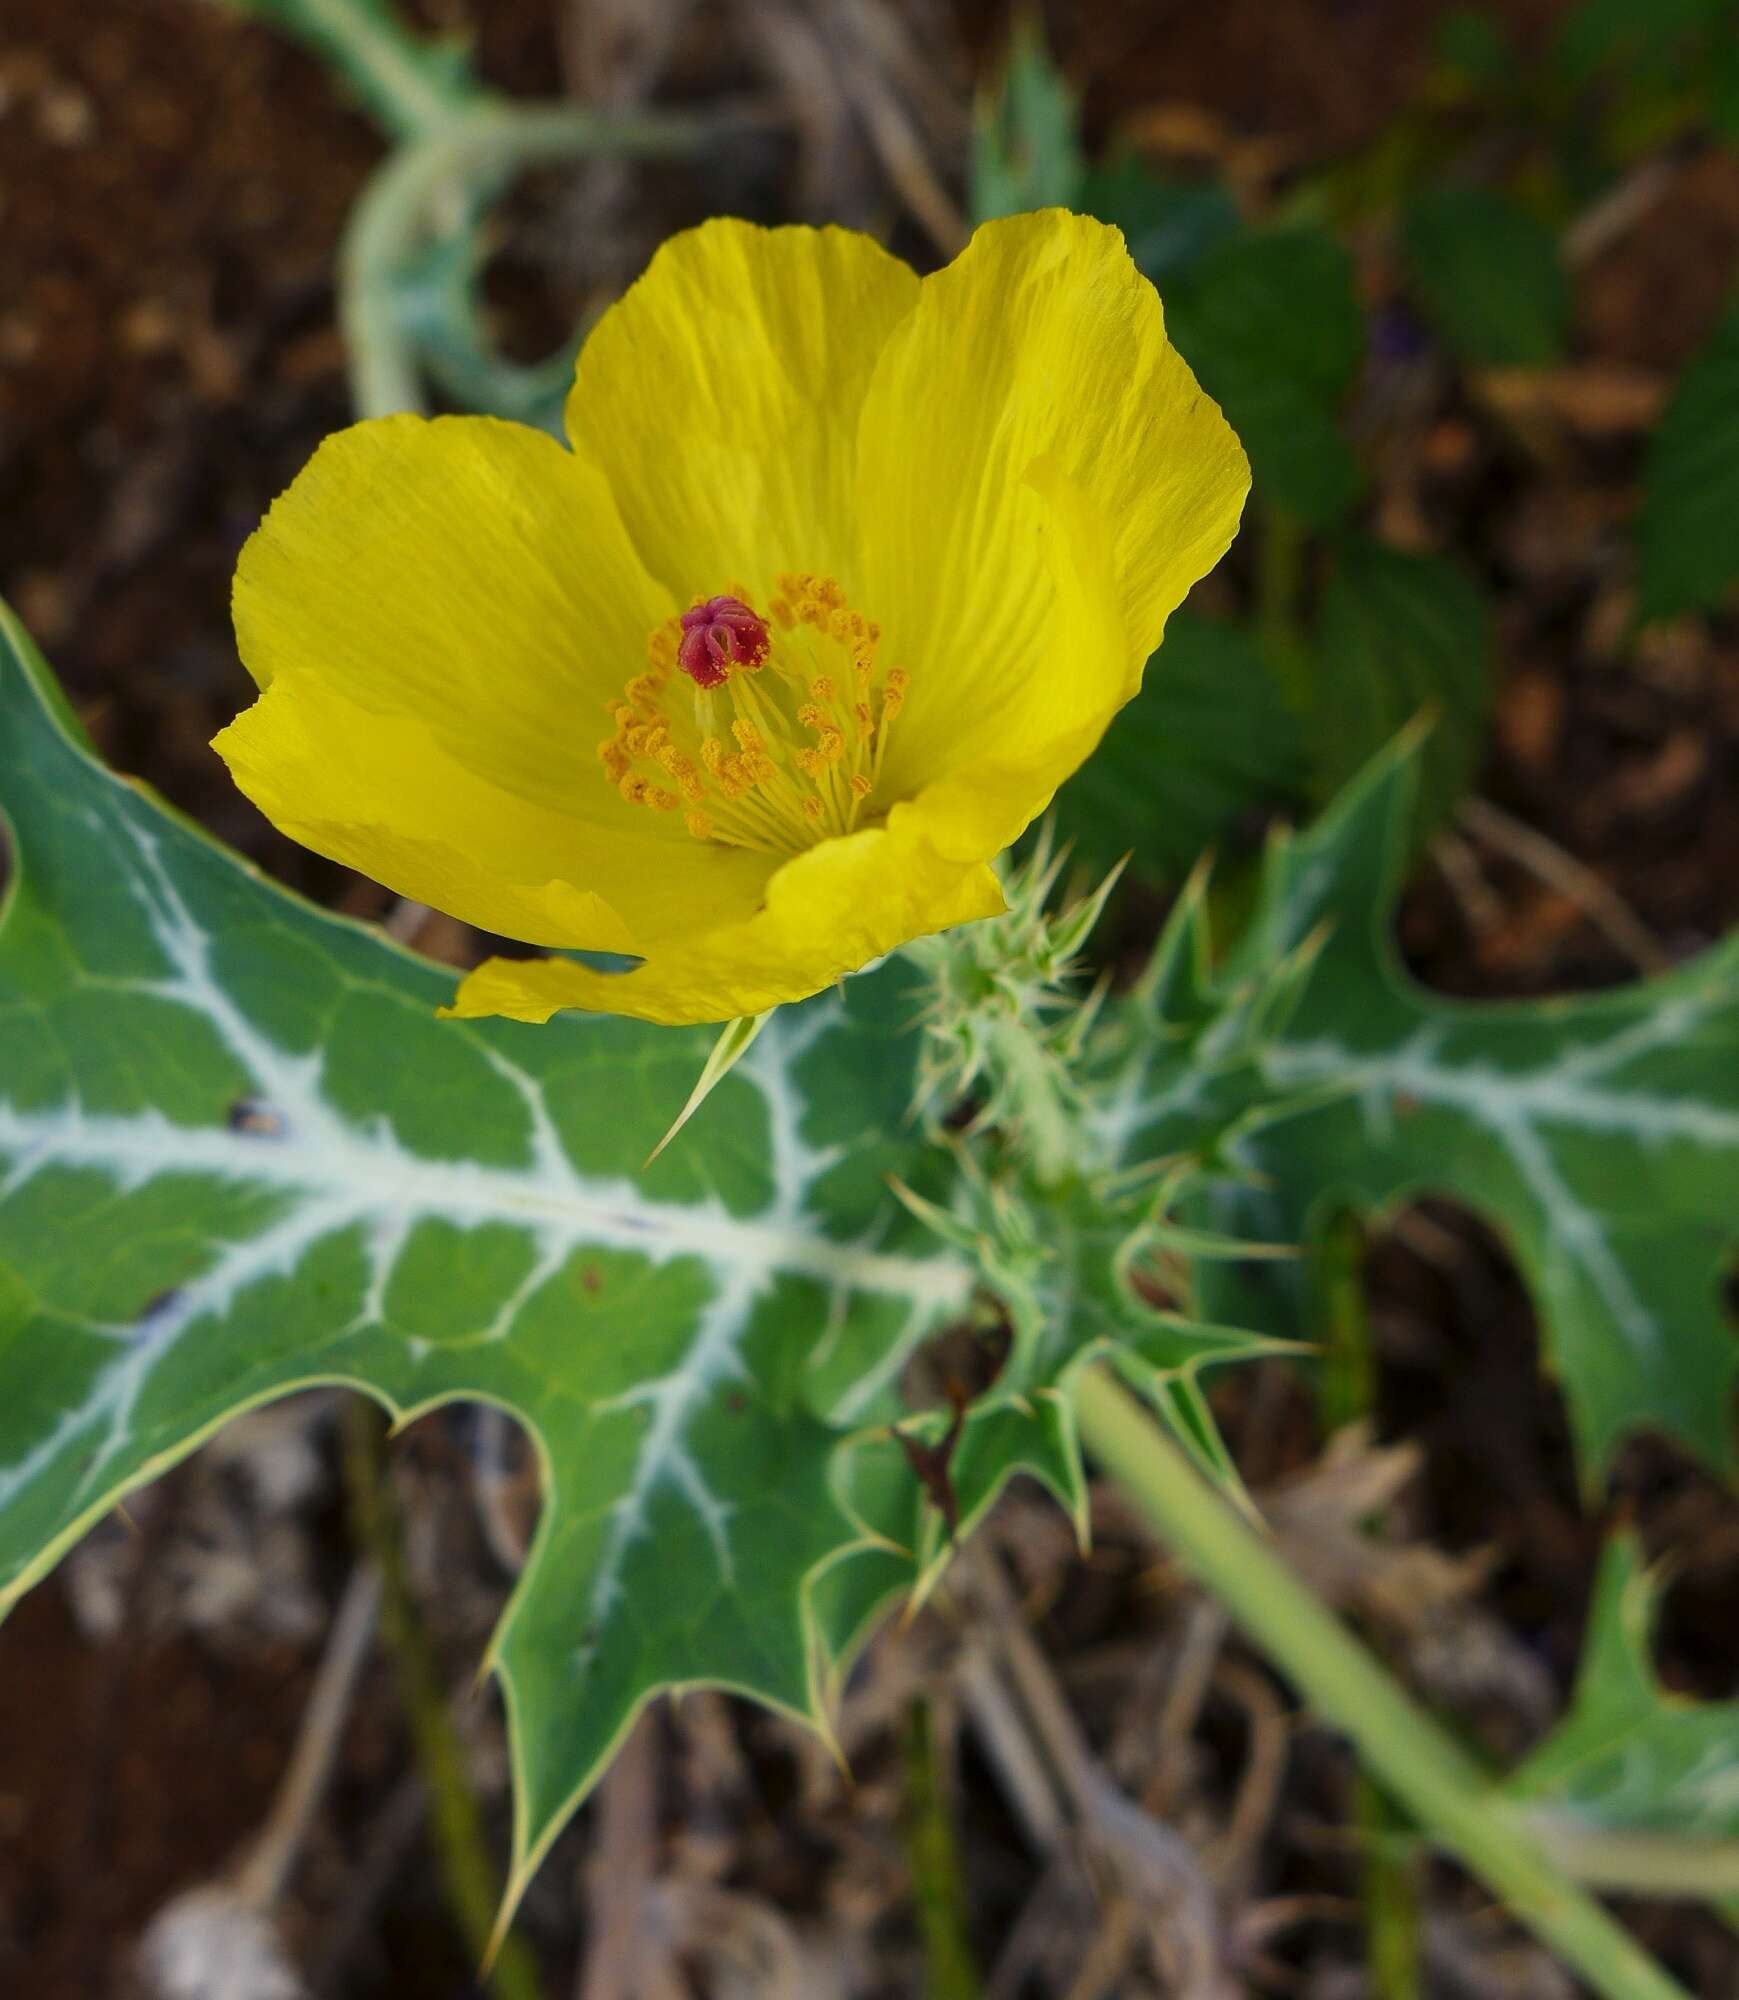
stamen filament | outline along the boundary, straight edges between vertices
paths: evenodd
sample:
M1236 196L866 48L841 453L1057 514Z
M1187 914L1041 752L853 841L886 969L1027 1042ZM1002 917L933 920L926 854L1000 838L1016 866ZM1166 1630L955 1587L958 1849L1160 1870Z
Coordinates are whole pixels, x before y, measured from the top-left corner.
M812 574L781 574L768 601L771 619L762 618L738 583L657 628L648 638L649 667L627 681L624 697L609 704L617 733L598 746L605 772L625 802L681 818L690 836L783 856L856 829L874 807L891 724L900 712L909 676L902 667L881 674L877 658L881 629L850 607L837 581Z

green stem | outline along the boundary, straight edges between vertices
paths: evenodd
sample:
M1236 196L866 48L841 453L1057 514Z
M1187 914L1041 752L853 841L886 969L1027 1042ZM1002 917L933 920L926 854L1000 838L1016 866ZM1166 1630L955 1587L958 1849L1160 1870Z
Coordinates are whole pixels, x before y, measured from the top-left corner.
M305 43L345 80L381 124L398 140L414 140L435 132L468 105L486 101L486 94L455 51L441 49L409 28L387 0L281 0L233 0L241 9L264 17Z
M445 197L462 207L466 193L534 162L600 151L662 157L691 150L717 131L689 117L593 112L575 107L493 104L454 112L428 136L400 148L374 174L355 205L339 253L339 318L349 357L352 399L359 416L370 417L422 409L423 394L415 341L401 323L394 283L407 256L427 238L435 204Z
M1522 1815L1495 1795L1486 1777L1252 1530L1239 1520L1104 1366L1094 1365L1080 1375L1074 1402L1081 1439L1157 1532L1222 1602L1324 1720L1344 1732L1369 1770L1432 1837L1498 1896L1604 2000L1690 2000L1688 1996L1549 1855Z
M1300 613L1306 542L1305 526L1291 511L1275 503L1259 501L1256 561L1257 626L1266 654L1293 706L1303 709L1309 702L1308 669Z
M400 1524L385 1461L385 1423L375 1406L359 1395L347 1399L344 1414L344 1466L354 1533L362 1552L373 1560L382 1582L382 1633L392 1655L417 1761L430 1797L437 1855L447 1897L473 1961L486 1962L503 1889L489 1854L480 1811L465 1772L464 1757L424 1623L409 1584ZM523 1941L509 1932L502 1941L487 1978L494 2000L544 2000L536 1961Z
M1421 1989L1421 1942L1423 1925L1422 1858L1410 1820L1362 1769L1357 1778L1354 1817L1360 1841L1359 1894L1369 1970L1375 2000L1419 2000Z
M1331 1433L1366 1418L1371 1409L1375 1387L1375 1372L1364 1290L1365 1238L1357 1216L1347 1209L1332 1215L1315 1235L1310 1259L1311 1319L1322 1346L1317 1388L1318 1416L1324 1430Z
M1420 1989L1420 1942L1423 1914L1420 1847L1406 1816L1363 1770L1356 1784L1353 1817L1360 1842L1359 1895L1369 1971L1376 2000L1418 2000ZM1320 1423L1331 1433L1368 1416L1375 1396L1375 1367L1364 1285L1365 1235L1357 1215L1347 1209L1331 1216L1316 1234L1311 1253L1311 1318L1323 1355L1316 1380Z
M929 1703L920 1696L909 1709L903 1743L905 1773L906 1843L925 1958L925 1992L935 2000L980 2000L982 1991L968 1937L966 1894L959 1851L938 1767L933 1716Z

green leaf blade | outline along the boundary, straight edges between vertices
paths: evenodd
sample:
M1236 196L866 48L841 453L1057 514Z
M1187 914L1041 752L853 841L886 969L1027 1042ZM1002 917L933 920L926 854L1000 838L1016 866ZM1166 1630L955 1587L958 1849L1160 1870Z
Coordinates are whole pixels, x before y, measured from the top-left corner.
M1304 787L1305 755L1300 726L1253 638L1232 623L1184 611L1173 615L1163 644L1149 662L1140 692L1117 717L1096 753L1058 796L1058 829L1090 864L1107 867L1131 849L1138 872L1176 880L1248 809L1290 802Z
M1642 616L1652 619L1716 607L1728 600L1739 577L1739 307L1735 307L1682 377L1650 443L1638 530Z
M1420 830L1430 831L1447 816L1471 783L1483 744L1492 691L1494 628L1490 604L1477 586L1446 558L1398 550L1369 538L1347 536L1339 547L1337 565L1323 593L1316 637L1315 695L1309 725L1315 789L1319 798L1331 798L1402 729L1424 714L1434 721L1421 762Z
M176 1461L234 1412L317 1381L351 1384L406 1417L463 1398L497 1403L534 1437L546 1477L538 1539L494 1650L512 1709L519 1884L640 1704L662 1685L715 1680L812 1713L809 1580L861 1537L834 1493L842 1434L829 1408L962 1308L974 1274L907 1217L885 1185L890 1168L924 1179L900 1123L912 1090L907 975L897 966L770 1023L659 1162L640 1168L703 1064L712 1037L594 1016L539 1028L436 1020L453 977L279 891L99 765L58 726L45 669L12 624L0 625L0 789L16 844L0 940L0 1294L0 1603L10 1602L119 1496ZM848 1361L825 1376L812 1357L828 1344Z
M1434 325L1458 357L1477 367L1545 367L1561 358L1568 336L1571 304L1569 284L1553 231L1506 197L1488 189L1454 185L1431 188L1417 197L1404 222L1403 245L1412 285Z
M1171 335L1208 392L1221 404L1249 454L1257 493L1317 527L1331 527L1348 512L1363 486L1363 473L1339 429L1339 412L1364 356L1365 330L1348 254L1328 231L1314 227L1296 226L1227 235L1181 275L1165 299Z
M1645 1832L1739 1843L1739 1784L1733 1755L1739 1742L1739 1703L1698 1703L1670 1694L1657 1679L1650 1651L1657 1587L1644 1568L1635 1537L1620 1533L1604 1548L1570 1711L1507 1782L1511 1797L1565 1815L1579 1826L1602 1832Z

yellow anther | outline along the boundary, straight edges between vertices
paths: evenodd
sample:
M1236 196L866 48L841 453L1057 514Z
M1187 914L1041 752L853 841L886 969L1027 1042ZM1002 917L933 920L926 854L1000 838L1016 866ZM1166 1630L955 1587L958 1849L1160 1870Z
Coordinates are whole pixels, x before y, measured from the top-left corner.
M627 681L623 695L608 705L617 732L598 746L599 763L626 803L680 815L692 837L784 856L859 827L861 811L875 796L887 744L887 726L901 711L910 677L903 668L885 672L876 660L880 627L850 606L837 579L811 572L781 574L758 615L775 640L754 665L773 668L756 687L736 672L709 689L678 674L685 631L681 618L664 621L647 636L647 668ZM723 593L750 607L758 602L745 585L732 581Z

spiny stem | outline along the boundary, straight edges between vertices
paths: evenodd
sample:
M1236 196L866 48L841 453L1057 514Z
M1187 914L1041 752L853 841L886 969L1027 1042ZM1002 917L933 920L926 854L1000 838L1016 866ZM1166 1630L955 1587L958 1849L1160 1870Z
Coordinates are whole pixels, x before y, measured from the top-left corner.
M358 1394L346 1399L343 1422L345 1475L354 1535L363 1553L372 1560L380 1576L382 1633L395 1667L417 1761L431 1800L436 1850L447 1898L475 1963L486 1960L502 1891L500 1879L489 1855L478 1805L466 1776L463 1753L424 1623L409 1584L400 1522L385 1462L385 1423L374 1405ZM522 1940L510 1933L503 1939L487 1979L494 2000L544 2000L536 1962Z
M1074 1393L1080 1439L1159 1535L1222 1602L1322 1718L1346 1734L1365 1766L1439 1844L1498 1896L1604 2000L1690 2000L1682 1988L1550 1857L1521 1814L1498 1797L1481 1771L1279 1559L1265 1541L1236 1517L1134 1399L1101 1364L1083 1370Z

